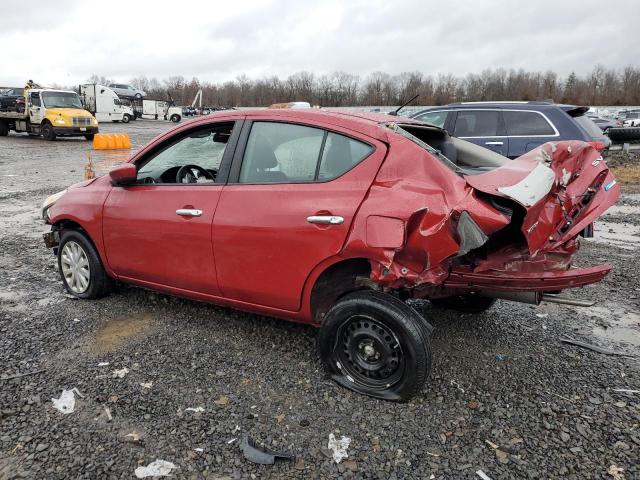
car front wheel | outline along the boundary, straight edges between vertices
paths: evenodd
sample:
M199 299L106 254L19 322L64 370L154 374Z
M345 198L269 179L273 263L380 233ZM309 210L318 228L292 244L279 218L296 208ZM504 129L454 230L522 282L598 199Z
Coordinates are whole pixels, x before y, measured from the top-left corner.
M340 300L330 309L322 323L319 334L319 349L321 358L337 383L356 392L380 399L396 401L405 401L420 391L429 374L431 362L431 325L411 307L390 295L375 291L362 290L348 294Z
M64 233L58 249L58 265L61 278L66 289L70 294L80 298L89 299L99 298L108 294L112 286L112 281L107 275L103 267L99 256L93 245L86 235L79 231L71 230Z

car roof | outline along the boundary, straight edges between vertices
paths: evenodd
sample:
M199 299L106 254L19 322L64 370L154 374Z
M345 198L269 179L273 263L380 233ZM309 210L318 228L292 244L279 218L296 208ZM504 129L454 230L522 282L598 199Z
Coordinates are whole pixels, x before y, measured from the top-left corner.
M262 117L267 116L272 119L284 121L286 120L303 123L310 123L321 122L356 131L380 140L386 140L391 130L380 125L392 122L399 123L413 123L420 124L422 123L412 119L384 114L368 112L358 112L343 110L308 109L263 109L229 110L219 111L205 117L192 120L186 123L192 125L205 124L215 119L224 116L225 118Z

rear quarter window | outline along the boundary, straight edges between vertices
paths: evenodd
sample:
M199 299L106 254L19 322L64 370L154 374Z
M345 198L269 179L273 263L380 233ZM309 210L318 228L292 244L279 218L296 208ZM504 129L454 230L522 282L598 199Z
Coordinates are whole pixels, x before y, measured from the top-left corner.
M587 133L589 137L594 138L599 138L603 136L602 131L591 119L584 115L573 118L580 127Z
M462 110L457 113L456 123L454 130L454 136L459 137L490 137L498 135L500 120L500 112L493 110Z
M511 111L505 110L503 113L507 134L509 136L552 136L556 135L556 131L546 118L538 112L532 111Z

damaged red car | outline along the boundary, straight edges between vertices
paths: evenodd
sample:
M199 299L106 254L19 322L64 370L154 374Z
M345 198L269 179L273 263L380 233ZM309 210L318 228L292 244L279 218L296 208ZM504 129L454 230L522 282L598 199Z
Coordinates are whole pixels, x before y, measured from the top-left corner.
M591 224L619 197L619 187L597 150L585 142L569 141L546 144L513 160L448 135L444 129L392 116L305 110L227 111L181 125L160 136L104 177L77 184L45 200L42 217L53 227L44 240L57 255L62 281L69 293L83 299L106 295L116 280L180 296L319 326L319 354L337 383L358 392L388 400L405 400L421 390L431 365L431 324L404 301L411 298L427 299L440 306L471 312L487 310L497 298L537 304L541 301L581 303L559 295L560 291L598 282L611 270L607 264L581 268L572 266L581 235L588 234Z

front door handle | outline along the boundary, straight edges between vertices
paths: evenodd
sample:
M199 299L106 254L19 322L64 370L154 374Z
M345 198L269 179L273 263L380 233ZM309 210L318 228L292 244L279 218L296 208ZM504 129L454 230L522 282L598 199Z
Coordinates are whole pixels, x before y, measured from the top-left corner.
M493 141L489 142L485 142L485 145L498 146L503 146L503 142Z
M326 215L314 215L307 217L307 222L315 224L323 224L338 225L344 223L344 218L340 216Z
M175 211L177 215L191 217L197 217L202 215L203 211L198 209L179 209Z

